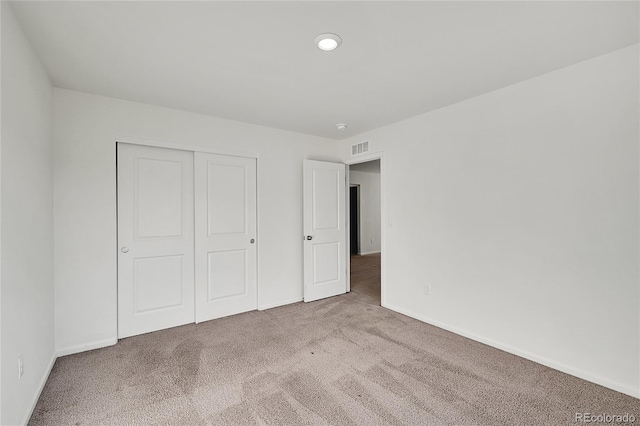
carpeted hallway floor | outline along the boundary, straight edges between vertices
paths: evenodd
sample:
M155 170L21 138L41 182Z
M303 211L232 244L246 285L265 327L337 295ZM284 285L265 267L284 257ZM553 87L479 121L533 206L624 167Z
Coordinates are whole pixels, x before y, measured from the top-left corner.
M351 256L350 269L351 267L351 292L358 296L360 302L381 306L381 282L380 278L381 264L381 254L373 254L363 256Z
M366 264L379 266L379 256L364 256L352 259L354 278L351 293L311 303L298 303L265 311L248 313L195 325L189 325L126 339L111 347L59 358L56 363L32 417L31 425L145 425L162 424L185 425L225 424L232 425L260 424L273 425L371 425L378 424L401 425L573 425L575 412L622 414L631 413L640 419L640 401L379 307L379 279Z

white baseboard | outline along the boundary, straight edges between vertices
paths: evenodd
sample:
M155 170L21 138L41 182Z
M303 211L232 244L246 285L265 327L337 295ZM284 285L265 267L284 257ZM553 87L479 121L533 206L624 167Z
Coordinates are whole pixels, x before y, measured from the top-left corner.
M376 250L378 251L365 252L359 253L359 255L364 256L364 255L377 254L381 253L381 250Z
M258 310L261 311L270 309L295 303L297 303L303 301L303 297L298 297L296 298L287 300L269 304L263 304L258 306Z
M459 328L433 320L425 316L416 314L407 310L399 308L383 303L382 306L389 309L418 320L454 333L507 352L527 359L565 373L582 379L614 390L636 398L640 398L640 389L635 389L626 385L615 382L567 365L511 346L491 339L486 338Z
M31 407L24 421L20 424L27 425L30 420L42 392L51 372L57 358L56 353L53 353L51 360L45 372L38 385L37 391L34 399L31 405Z
M112 338L103 340L75 346L63 349L57 351L57 356L59 357L73 354L101 348L111 346L117 344L117 338Z

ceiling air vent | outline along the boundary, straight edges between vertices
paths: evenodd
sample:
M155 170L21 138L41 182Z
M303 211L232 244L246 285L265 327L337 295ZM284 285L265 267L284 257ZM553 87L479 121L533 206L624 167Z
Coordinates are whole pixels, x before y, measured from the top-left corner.
M352 145L352 148L351 155L356 155L365 153L369 151L369 141L365 141L360 143Z

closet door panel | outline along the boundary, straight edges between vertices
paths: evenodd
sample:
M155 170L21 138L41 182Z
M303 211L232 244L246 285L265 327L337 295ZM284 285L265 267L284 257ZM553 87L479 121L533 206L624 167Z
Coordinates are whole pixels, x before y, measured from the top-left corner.
M193 152L118 143L118 337L121 338L194 322L194 241Z
M256 190L256 159L248 158L211 154L196 152L195 157L195 230L196 310L196 322L204 321L257 309Z

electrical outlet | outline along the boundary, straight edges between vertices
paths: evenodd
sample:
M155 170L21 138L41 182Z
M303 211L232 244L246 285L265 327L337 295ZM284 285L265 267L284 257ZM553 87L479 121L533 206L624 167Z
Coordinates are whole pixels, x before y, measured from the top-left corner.
M20 355L18 358L18 378L21 379L24 373L24 364L22 356Z
M424 293L425 295L429 295L429 290L430 290L428 285L425 284L424 289Z
M374 241L374 238L371 238L371 242L373 245Z

